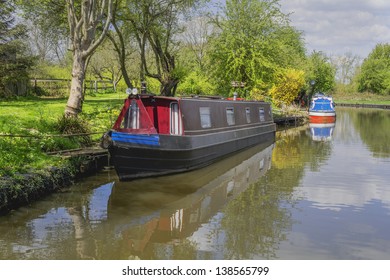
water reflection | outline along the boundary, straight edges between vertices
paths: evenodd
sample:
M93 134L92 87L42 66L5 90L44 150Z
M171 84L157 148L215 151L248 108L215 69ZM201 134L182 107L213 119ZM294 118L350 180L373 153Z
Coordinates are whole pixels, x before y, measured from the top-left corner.
M309 125L310 131L313 141L323 141L323 142L332 140L333 131L335 127L335 123L310 123Z
M388 129L390 126L390 110L361 109L350 115L355 128L358 132L363 142L367 145L369 149L373 154L374 157L382 158L386 158L390 157L390 147L389 143L390 139L390 129Z
M293 215L300 223L295 225L293 232L289 235L290 244L284 243L281 247L279 254L285 258L354 259L390 259L390 238L388 234L390 227L389 217L390 213L390 196L389 179L390 161L384 157L384 149L380 148L382 157L377 157L377 153L372 151L380 147L386 146L386 133L377 130L386 130L386 126L378 127L374 124L378 115L389 116L389 112L380 111L375 113L370 110L363 110L338 108L336 125L331 146L331 152L319 169L306 170L297 190L302 196L297 206L301 211L293 211ZM387 122L383 119L379 120L383 125Z
M160 179L148 179L146 185L145 180L133 182L131 188L125 188L118 183L115 187L111 196L108 211L109 217L116 221L120 220L120 228L116 230L121 234L123 245L120 250L129 258L174 259L222 258L214 254L210 248L198 248L204 245L212 245L213 233L207 229L210 225L219 224L218 218L210 223L210 219L223 216L219 212L225 205L234 200L254 182L255 182L270 169L272 145L253 155L253 149L247 151L234 158L207 169L187 174L181 174L171 177L166 182ZM148 201L148 211L144 211L141 215L133 212L132 207L136 201ZM173 194L172 185L173 181L186 183L180 185L181 190L185 192L194 191L189 195L177 197L177 191ZM158 194L133 191L146 187L144 185L153 186L158 184ZM162 207L156 207L160 202L162 189L164 193L165 202ZM134 193L140 195L134 197Z
M313 173L307 173L305 177L305 184L313 197L313 192L317 193L317 199L312 197L314 201L322 201L316 205L339 210L343 207L353 206L363 208L365 204L370 204L372 200L378 200L390 206L390 188L387 189L389 177L388 172L389 164L389 160L383 158L385 153L381 153L381 158L376 157L377 153L371 151L377 147L385 146L387 139L376 136L387 134L375 130L371 130L371 134L375 137L364 138L359 136L365 134L367 127L359 124L356 120L363 119L374 127L375 119L372 110L361 110L338 108L338 119L333 138L332 151L329 157L322 168ZM389 112L380 112L386 115L390 117ZM381 130L387 130L383 126ZM314 185L317 187L309 188Z
M243 152L209 167L197 171L170 176L145 179L129 182L122 182L115 180L107 183L107 174L100 174L103 178L96 177L96 181L87 180L87 185L82 183L83 188L76 186L62 194L56 194L31 208L23 208L2 219L0 229L0 257L6 259L142 259L176 258L185 259L202 258L202 254L198 249L199 240L208 236L203 236L201 228L215 216L221 216L220 209L238 196L268 171L270 167L273 143L266 143ZM105 184L97 183L102 180L106 180Z
M118 182L114 173L102 173L64 191L53 195L44 200L0 218L0 258L5 259L223 259L390 259L390 189L389 184L390 156L388 152L388 122L390 118L388 111L338 108L336 125L332 128L331 141L313 141L310 125L278 132L276 142L251 149L204 169L193 172L166 177L144 179L130 182Z

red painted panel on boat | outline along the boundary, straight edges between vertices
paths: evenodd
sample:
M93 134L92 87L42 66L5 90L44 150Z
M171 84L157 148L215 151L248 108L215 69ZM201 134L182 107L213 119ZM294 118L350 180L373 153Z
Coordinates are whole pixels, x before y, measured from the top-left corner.
M143 103L140 99L127 99L118 118L115 123L113 128L118 131L125 132L129 132L139 134L156 134L157 132ZM133 114L138 116L136 121L132 121ZM130 111L135 107L136 109L138 106L138 113L133 113L137 111L137 110Z
M170 134L170 126L169 128L170 123L169 119L170 115L170 106L171 100L168 100L158 99L157 105L158 125L158 130L160 134Z
M309 116L309 122L312 123L334 123L336 121L336 117L334 116Z

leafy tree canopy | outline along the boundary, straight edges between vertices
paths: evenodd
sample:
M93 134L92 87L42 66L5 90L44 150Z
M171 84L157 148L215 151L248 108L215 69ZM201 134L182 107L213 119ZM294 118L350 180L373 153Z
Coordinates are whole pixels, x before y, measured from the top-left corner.
M223 92L228 92L230 89L230 84L225 81L237 81L244 82L246 86L246 91L261 92L270 88L275 80L277 75L285 69L304 57L304 48L300 33L289 25L289 21L288 16L282 13L280 9L280 5L278 0L260 1L262 0L227 0L223 19L217 23L220 28L220 32L215 35L212 42L211 60L217 82Z
M307 66L305 70L306 70L306 81L314 81L315 83L312 89L315 92L319 91L322 92L328 92L333 90L335 86L335 69L332 65L328 57L324 53L316 51L313 52L308 58Z
M390 94L390 44L378 44L363 62L361 68L360 74L358 78L358 90L361 92L367 91L369 92L381 94Z

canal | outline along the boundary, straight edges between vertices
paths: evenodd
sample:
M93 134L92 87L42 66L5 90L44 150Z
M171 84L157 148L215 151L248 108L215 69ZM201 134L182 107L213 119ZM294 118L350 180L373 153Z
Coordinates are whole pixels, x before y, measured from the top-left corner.
M104 171L37 202L0 217L0 259L63 259L164 259L334 259L390 259L390 110L337 108L337 122L326 127L305 126L277 132L277 141L255 147L203 169L178 175L123 182L119 182L114 171Z

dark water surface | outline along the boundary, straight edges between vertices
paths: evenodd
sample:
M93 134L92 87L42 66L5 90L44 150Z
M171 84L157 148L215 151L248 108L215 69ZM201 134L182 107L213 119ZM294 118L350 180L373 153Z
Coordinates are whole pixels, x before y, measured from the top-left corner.
M326 127L306 126L278 132L276 143L268 143L251 149L206 168L193 172L170 176L125 182L119 182L114 172L103 172L32 205L20 209L0 218L0 259L278 259L390 259L390 112L386 110L337 108L337 120L335 125Z

